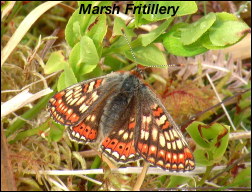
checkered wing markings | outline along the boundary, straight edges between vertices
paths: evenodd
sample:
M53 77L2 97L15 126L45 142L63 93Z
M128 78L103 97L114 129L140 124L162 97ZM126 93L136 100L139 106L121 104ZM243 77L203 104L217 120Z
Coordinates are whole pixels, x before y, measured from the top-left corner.
M84 118L84 120L77 125L73 126L67 126L67 131L70 139L76 142L84 144L89 142L93 142L96 141L98 133L99 123L103 112L103 108L105 104L105 102L103 102L95 108L88 116Z
M97 104L103 101L116 87L117 82L107 82L107 79L101 77L90 80L81 82L63 90L57 93L49 100L48 109L50 113L52 118L57 122L64 125L73 126L77 125L82 122L84 118L88 116L90 111L95 108ZM104 91L105 84L109 91Z
M135 140L136 140L135 145L136 151L146 160L152 164L160 167L166 170L175 171L183 171L192 170L195 168L193 156L181 132L159 99L157 99L153 92L149 90L145 89L139 95L138 99L138 103L140 111L137 117L137 121L140 126L140 135L134 134L136 135Z
M125 116L123 117L123 121L119 121L120 123L115 124L114 128L109 134L103 141L101 144L101 150L104 154L118 163L126 163L134 161L140 158L139 154L136 151L134 145L134 132L136 125L136 120L135 116L136 112L136 108L135 103L134 105L132 101L129 106L125 112Z

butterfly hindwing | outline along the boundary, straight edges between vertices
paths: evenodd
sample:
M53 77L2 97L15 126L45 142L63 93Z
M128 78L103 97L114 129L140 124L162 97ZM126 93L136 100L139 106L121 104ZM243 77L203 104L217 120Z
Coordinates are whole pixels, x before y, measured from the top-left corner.
M104 154L109 157L113 159L115 162L120 163L126 163L134 161L138 159L139 159L139 155L136 152L134 145L133 136L134 131L135 119L132 117L130 121L123 127L117 131L113 131L106 137L105 138L101 144L101 149Z
M122 96L119 93L112 101L111 105L113 108L115 100L120 102L118 103L123 103L123 107L122 105L117 103L117 105L124 109L122 114L119 109L118 113L120 114L119 118L115 121L113 125L113 129L109 132L101 144L101 149L104 154L109 157L113 159L115 162L120 163L125 163L137 160L140 157L136 152L134 145L134 132L136 125L136 110L135 99L134 99L129 96L129 102L128 104L124 103L124 99L121 99ZM110 108L109 111L111 111ZM111 116L113 116L112 113Z
M146 160L152 164L160 167L166 170L175 171L185 171L194 169L195 166L193 156L181 132L159 99L152 91L152 90L145 85L144 84L139 91L137 104L139 111L137 115L137 122L140 126L139 130L136 130L135 145L136 151Z
M102 102L86 117L78 124L74 126L67 126L67 131L70 138L72 140L76 142L81 143L95 142L98 136L99 123L102 115L105 102Z

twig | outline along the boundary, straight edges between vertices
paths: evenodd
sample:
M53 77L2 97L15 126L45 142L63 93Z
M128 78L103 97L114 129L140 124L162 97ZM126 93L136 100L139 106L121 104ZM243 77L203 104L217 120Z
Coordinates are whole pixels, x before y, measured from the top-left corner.
M241 161L247 157L251 155L249 154L247 154L243 156L236 160L231 164L226 167L226 168L216 175L207 181L209 182L213 181L215 179L220 176L225 172L229 171L231 169Z
M224 191L222 190L226 189L226 191L251 191L251 187L190 187L186 188L188 187L182 187L184 188L179 188L179 191L200 191L198 190L205 191ZM178 190L177 186L176 188L158 188L152 189L154 188L150 189L149 188L147 189L141 189L144 191L178 191Z
M98 185L102 185L102 182L96 180L92 178L88 177L84 175L75 175L81 178L89 181L94 183Z
M235 131L237 130L233 123L229 114L226 109L225 105L222 103L221 106L223 109L229 121L231 126ZM210 83L219 101L222 102L222 101L212 81L209 75L208 74L207 72L206 74L206 78L207 76L208 80ZM244 147L245 150L248 154L248 151L246 147ZM243 141L242 140L238 140L242 143L243 145Z
M139 191L141 186L142 186L144 179L146 175L147 171L149 167L149 163L145 162L144 161L144 165L142 171L138 177L136 182L133 188L133 191Z
M0 92L2 93L6 93L15 92L19 92L23 91L33 85L42 81L46 81L44 80L47 79L55 75L56 75L62 71L62 70L55 72L45 77L43 77L43 79L38 80L29 84L25 86L21 89L13 90L4 90Z
M20 24L19 26L10 39L7 44L3 49L1 53L1 66L3 65L9 56L15 48L17 45L22 39L27 32L35 21L43 14L48 10L61 2L62 1L56 1L52 2L46 2L40 5L30 12Z
M215 108L216 107L217 107L222 104L223 104L232 99L247 92L251 90L252 89L248 89L242 92L237 93L234 95L225 99L218 103L212 106L205 110L198 113L192 117L187 121L181 125L179 126L183 127L183 126L188 124L189 122L194 120L198 117L207 112Z
M61 189L65 191L69 191L69 190L64 184L64 183L61 184L53 179L49 177L48 180L53 184Z
M229 114L228 113L225 107L225 106L222 101L213 83L209 75L208 74L207 72L206 75L208 79L208 80L210 83L219 101L220 103L221 101L221 106L223 109L229 121L231 126L233 129L234 130L236 131L237 130L232 121Z
M230 133L229 138L229 140L233 140L244 139L251 139L251 131L242 131L244 132L240 132Z
M48 41L47 41L44 48L43 48L39 54L42 59L44 58L49 49L50 49L57 39L52 39ZM60 30L60 28L56 28L51 35L52 36L56 36Z
M34 94L28 92L29 90L27 89L22 92L18 94L14 97L1 105L1 118L13 112L27 104L32 102L37 99L52 92L52 90L48 88L43 90L42 90Z
M118 17L125 21L131 21L130 23L134 22L134 19L131 17L121 12L118 13L120 14L113 14L113 16L117 16ZM138 27L142 29L149 32L158 27L158 25L142 25Z
M159 168L153 167L149 167L147 173L145 174L165 175L174 175L179 176L192 177L199 174L204 174L206 169L205 167L201 167L197 166L193 171L187 172L171 172L163 170ZM103 174L105 173L103 169L89 169L85 170L49 170L39 171L40 174L57 175L78 175L97 174ZM121 168L111 169L111 173L130 174L140 174L142 171L143 167L128 167L124 168ZM222 170L226 168L226 166L217 166L213 168L212 171L218 171ZM30 172L26 172L26 174L37 174L37 172L33 171L28 171ZM245 163L243 163L247 166L251 166L251 163L249 162Z

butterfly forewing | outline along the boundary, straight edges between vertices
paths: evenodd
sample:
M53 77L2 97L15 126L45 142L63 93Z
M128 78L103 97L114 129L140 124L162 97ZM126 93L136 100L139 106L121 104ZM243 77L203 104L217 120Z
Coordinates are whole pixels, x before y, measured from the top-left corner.
M138 95L138 104L139 112L137 121L140 126L139 130L136 130L138 133L135 138L135 147L138 153L146 160L152 164L160 167L167 170L174 171L185 171L194 169L195 166L193 156L181 132L161 102L151 90L147 87L143 87Z
M118 91L118 84L120 84L120 81L114 81L113 77L114 77L115 73L113 73L108 75L86 81L76 84L61 91L56 94L49 100L48 109L53 119L57 122L63 125L72 126L78 125L86 117L91 113L96 106L107 98L111 94Z

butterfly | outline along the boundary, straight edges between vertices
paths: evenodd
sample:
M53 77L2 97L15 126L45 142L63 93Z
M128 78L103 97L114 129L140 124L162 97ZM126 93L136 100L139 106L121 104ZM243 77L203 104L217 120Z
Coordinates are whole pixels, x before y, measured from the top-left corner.
M68 134L71 140L83 144L100 141L99 150L109 158L118 163L128 163L142 158L153 165L169 171L189 171L195 168L194 158L182 133L164 106L161 101L148 85L144 82L138 68L138 70L113 72L107 75L84 81L71 86L57 93L49 100L48 109L52 118L58 123L66 126Z

